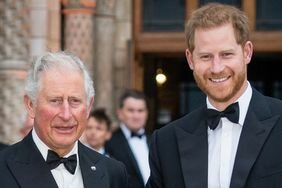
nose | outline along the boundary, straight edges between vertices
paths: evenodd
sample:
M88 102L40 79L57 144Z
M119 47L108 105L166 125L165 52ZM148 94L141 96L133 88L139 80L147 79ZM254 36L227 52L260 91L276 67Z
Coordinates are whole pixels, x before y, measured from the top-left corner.
M71 111L71 107L67 101L63 101L65 102L63 103L61 108L60 117L64 120L68 120L70 119L72 115Z
M224 64L221 60L220 57L216 56L215 55L212 61L211 70L211 72L216 73L222 72L224 69Z
M138 111L135 111L132 116L134 119L134 120L138 120L141 119L142 115L142 112Z

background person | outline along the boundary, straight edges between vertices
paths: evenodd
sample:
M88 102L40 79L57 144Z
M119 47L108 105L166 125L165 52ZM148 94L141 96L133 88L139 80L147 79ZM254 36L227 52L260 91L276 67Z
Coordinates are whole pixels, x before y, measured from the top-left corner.
M83 134L83 138L87 146L104 155L109 156L105 149L105 144L111 137L111 121L109 117L106 113L104 109L99 108L92 111L89 116L87 125L85 130Z
M21 129L20 130L20 134L23 138L24 137L32 130L33 126L33 120L34 122L33 118L32 118L27 114L25 118L24 124L23 125Z
M148 150L149 138L145 132L145 128L148 117L148 109L145 96L141 91L135 90L126 90L120 97L119 109L117 110L117 114L120 121L120 125L118 129L114 131L112 137L106 145L106 149L109 153L110 156L124 163L126 167L127 171L129 175L129 188L144 188L150 173L149 165L148 160Z

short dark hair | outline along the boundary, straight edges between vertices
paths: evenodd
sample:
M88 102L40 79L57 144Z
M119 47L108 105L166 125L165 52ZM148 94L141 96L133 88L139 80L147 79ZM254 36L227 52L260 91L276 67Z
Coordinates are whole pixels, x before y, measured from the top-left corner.
M96 119L97 122L101 123L105 123L107 127L108 130L112 129L111 128L111 120L109 116L107 114L105 109L103 108L98 108L93 110L92 110L89 115L89 118L88 119L92 117Z
M126 89L122 95L121 96L119 102L119 106L121 109L124 105L125 100L129 98L140 99L140 100L144 100L144 101L146 105L147 108L147 103L145 94L141 91L134 89Z

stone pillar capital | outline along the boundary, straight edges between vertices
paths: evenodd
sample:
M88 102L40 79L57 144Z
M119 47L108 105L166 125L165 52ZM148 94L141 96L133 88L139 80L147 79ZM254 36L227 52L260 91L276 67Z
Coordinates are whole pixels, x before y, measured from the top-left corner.
M61 0L61 2L63 6L63 13L66 14L93 14L96 6L96 0Z

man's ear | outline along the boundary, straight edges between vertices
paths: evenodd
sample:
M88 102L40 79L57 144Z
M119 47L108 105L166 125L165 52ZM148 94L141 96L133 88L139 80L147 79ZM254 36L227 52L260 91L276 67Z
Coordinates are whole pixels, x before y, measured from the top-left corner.
M24 96L24 103L28 113L31 118L34 118L35 116L35 108L34 110L35 106L29 96L25 95Z
M253 45L251 41L247 41L244 46L243 53L244 53L245 63L248 64L250 63L252 57L253 51Z
M191 70L193 70L194 69L192 57L192 54L189 49L186 49L185 54L187 62Z

